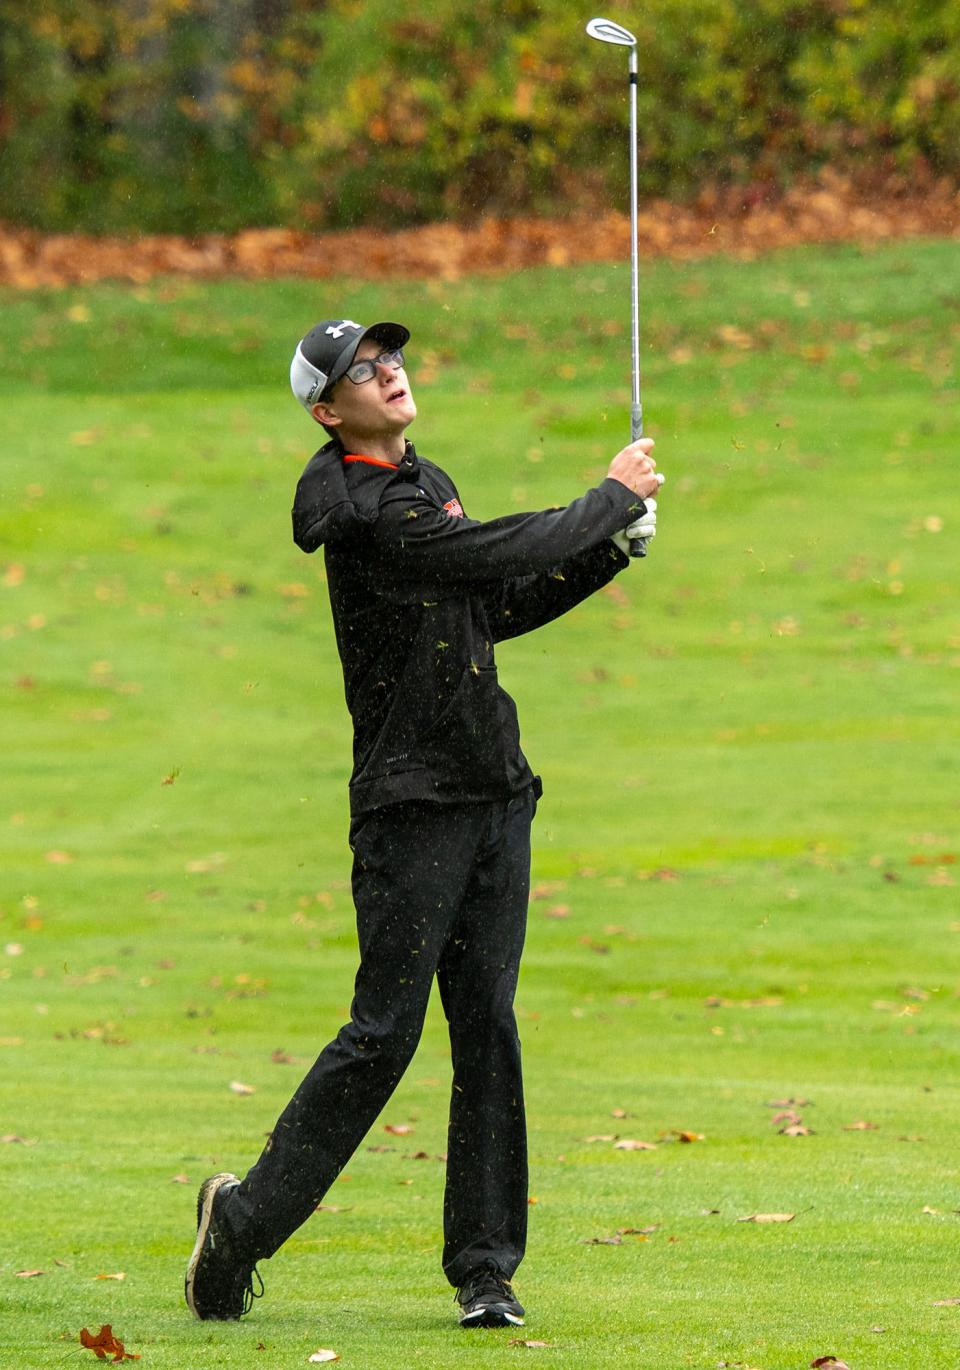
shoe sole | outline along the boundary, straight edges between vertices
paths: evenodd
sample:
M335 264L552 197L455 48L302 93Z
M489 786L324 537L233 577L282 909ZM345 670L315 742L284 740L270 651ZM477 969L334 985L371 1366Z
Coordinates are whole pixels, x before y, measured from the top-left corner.
M525 1325L523 1318L509 1312L501 1306L492 1306L478 1310L471 1314L466 1314L460 1318L460 1326L465 1329L478 1328L500 1328L514 1326L521 1327Z
M193 1298L196 1270L211 1220L213 1204L216 1196L225 1185L239 1182L239 1178L231 1172L223 1172L210 1177L201 1187L197 1202L197 1218L198 1228L196 1240L187 1268L185 1279L185 1297L189 1310L200 1320L205 1320L197 1308Z

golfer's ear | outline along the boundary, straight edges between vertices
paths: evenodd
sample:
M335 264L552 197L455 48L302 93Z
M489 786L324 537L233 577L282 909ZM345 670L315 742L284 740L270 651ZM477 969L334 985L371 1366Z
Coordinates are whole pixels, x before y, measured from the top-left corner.
M311 406L311 413L315 421L329 428L336 428L342 424L342 420L329 403L322 401L318 401Z

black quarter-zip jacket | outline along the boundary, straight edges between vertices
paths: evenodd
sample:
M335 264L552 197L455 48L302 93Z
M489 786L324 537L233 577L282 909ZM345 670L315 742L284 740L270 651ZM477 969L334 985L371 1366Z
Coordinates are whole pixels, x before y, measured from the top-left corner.
M315 454L300 477L292 513L294 540L308 554L323 546L335 632L354 731L354 766L349 790L352 817L400 801L473 802L508 797L532 783L533 775L521 749L516 706L498 682L493 645L552 621L608 582L630 562L608 539L645 510L642 501L620 482L608 478L564 508L514 514L484 522L465 517L454 482L436 465L418 456L411 442L398 466L349 455L335 439Z

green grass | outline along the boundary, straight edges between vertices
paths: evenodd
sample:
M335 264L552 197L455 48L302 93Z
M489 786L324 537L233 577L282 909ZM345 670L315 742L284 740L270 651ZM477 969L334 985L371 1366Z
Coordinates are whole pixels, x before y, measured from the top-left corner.
M960 267L953 242L643 267L644 400L667 485L652 555L568 619L500 650L501 675L519 702L526 749L546 783L535 834L534 899L519 1004L528 1085L532 1170L531 1244L517 1283L539 1351L492 1333L459 1334L438 1262L442 1165L407 1157L442 1152L449 1071L442 1016L432 1005L419 1055L369 1140L395 1152L359 1151L319 1214L264 1269L268 1297L237 1327L193 1323L180 1299L197 1183L215 1167L246 1168L307 1063L344 1020L355 962L344 802L351 747L320 562L293 548L287 511L315 436L285 389L292 342L323 314L408 321L421 450L451 469L473 516L564 502L601 475L627 429L626 268L590 267L453 283L176 283L2 296L3 498L0 510L0 683L5 781L0 819L0 1129L34 1143L0 1145L4 1187L0 1338L17 1370L79 1362L79 1328L108 1322L150 1367L299 1366L321 1345L358 1370L400 1365L487 1367L531 1354L554 1366L799 1368L832 1351L857 1370L956 1365L960 1290L958 822L958 385ZM704 1139L629 1153L590 1136L667 1139L687 1129ZM780 1136L772 1101L793 1098L812 1136ZM647 1239L588 1245L623 1228L657 1226ZM739 1223L748 1214L786 1212L791 1224ZM409 1140L382 1133L399 1120L415 1124Z

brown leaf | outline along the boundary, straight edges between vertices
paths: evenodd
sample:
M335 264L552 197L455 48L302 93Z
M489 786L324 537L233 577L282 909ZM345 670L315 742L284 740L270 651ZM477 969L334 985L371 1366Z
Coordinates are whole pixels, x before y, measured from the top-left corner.
M94 1277L98 1280L109 1280L121 1282L125 1280L126 1277L125 1272L115 1272L113 1273L101 1273Z
M517 1346L527 1348L542 1348L551 1346L552 1344L546 1341L531 1339L513 1338L508 1341L507 1346Z
M863 1120L858 1120L850 1124L843 1126L842 1130L847 1131L859 1131L878 1130L878 1124Z
M387 1124L384 1129L389 1134L400 1136L405 1136L411 1134L414 1130L412 1126L408 1124Z
M793 1213L764 1213L744 1216L737 1219L738 1222L752 1222L761 1224L774 1223L788 1223L793 1221L796 1215Z
M114 1336L111 1324L102 1325L99 1332L94 1337L85 1327L81 1330L80 1341L83 1346L94 1351L98 1359L105 1361L109 1355L116 1362L141 1359L138 1353L126 1352L123 1342Z
M35 1139L28 1139L16 1134L5 1134L0 1137L0 1144L19 1144L27 1146L36 1145Z
M622 1237L618 1234L616 1235L601 1237L594 1237L587 1239L582 1239L580 1244L595 1245L622 1245Z
M614 1143L614 1149L619 1149L627 1151L651 1151L656 1149L656 1144L650 1143L645 1141L632 1139L622 1139Z
M14 1272L16 1278L31 1278L44 1275L46 1272L41 1269L28 1269Z
M813 1130L798 1122L778 1130L780 1135L795 1137L815 1135Z

